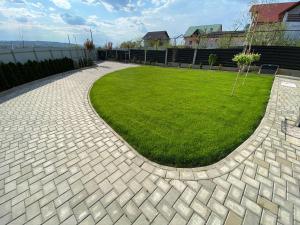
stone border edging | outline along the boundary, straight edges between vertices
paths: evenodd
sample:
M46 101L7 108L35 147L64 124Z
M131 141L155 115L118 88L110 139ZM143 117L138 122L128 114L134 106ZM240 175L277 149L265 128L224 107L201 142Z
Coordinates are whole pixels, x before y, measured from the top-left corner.
M277 83L276 77L274 80L265 113L260 123L252 135L244 142L223 159L211 165L202 167L190 168L178 168L161 165L155 162L153 162L143 156L129 144L115 131L100 116L93 107L90 100L90 92L95 82L110 73L118 71L123 69L117 69L119 70L112 71L105 74L93 81L86 94L87 98L87 103L94 113L107 128L117 137L122 141L124 145L120 149L119 151L136 165L145 171L167 179L178 179L194 181L211 179L219 177L232 171L252 155L256 149L260 147L268 135L275 121L275 116L272 116L272 113L276 113L276 106L275 108L275 112L272 112L272 105L274 100L271 96L276 96L275 103L277 104L278 95L277 97L278 90L275 86Z

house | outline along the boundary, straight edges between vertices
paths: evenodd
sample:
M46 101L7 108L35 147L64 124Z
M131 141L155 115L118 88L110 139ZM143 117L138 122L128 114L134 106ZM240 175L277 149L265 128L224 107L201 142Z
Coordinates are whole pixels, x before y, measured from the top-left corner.
M222 31L222 24L214 24L216 25L211 25L195 26L189 27L185 34L184 33L185 46L193 48L205 48L209 49L218 48L225 48L237 46L243 46L245 37L245 31Z
M218 32L222 31L222 25L220 24L213 24L215 25L211 25L193 26L189 27L187 31L185 32L184 36L185 46L191 47L195 47L199 45L200 41L199 40L199 36L201 35L205 35L214 32Z
M300 39L300 1L296 2L277 3L269 4L265 4L253 5L250 10L252 18L252 24L257 24L258 28L260 26L274 24L280 24L284 26L285 36L291 39Z
M156 48L156 49L160 47L168 46L170 42L170 38L167 32L168 31L155 31L153 32L149 32L143 37L144 45L145 48Z

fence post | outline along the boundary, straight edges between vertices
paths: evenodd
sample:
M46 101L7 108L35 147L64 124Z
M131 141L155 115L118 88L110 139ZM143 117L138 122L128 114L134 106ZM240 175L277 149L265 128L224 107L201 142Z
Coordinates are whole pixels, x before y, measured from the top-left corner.
M108 50L106 50L105 60L107 60L108 52Z
M80 56L78 52L78 48L76 48L77 61L78 60L80 59Z
M165 65L169 64L168 63L168 47L165 52Z
M144 53L145 51L144 60L144 64L146 64L147 58L147 50L145 48Z
M72 55L72 51L71 48L69 48L70 56L72 60L74 60Z
M129 63L131 60L131 49L129 49L128 58L129 56Z
M194 52L193 60L192 65L195 65L197 54L197 49L195 49Z
M116 60L118 60L118 51L116 49Z
M13 50L11 48L11 54L16 65L17 61Z
M37 62L39 61L39 60L36 53L35 48L33 48L33 53Z

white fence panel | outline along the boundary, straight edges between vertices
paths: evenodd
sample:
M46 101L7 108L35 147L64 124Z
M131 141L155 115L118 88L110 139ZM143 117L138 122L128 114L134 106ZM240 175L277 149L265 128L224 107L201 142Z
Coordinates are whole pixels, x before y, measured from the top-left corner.
M63 59L65 57L69 58L73 58L72 57L71 53L69 49L63 49L62 52Z
M33 50L34 49L16 49L18 50L13 50L15 57L17 62L24 63L25 63L29 60L33 61L37 61L37 58Z
M0 62L6 63L13 62L14 64L15 60L13 54L10 50L1 50L0 53Z
M78 60L86 57L85 50L82 48L25 48L23 49L17 49L7 50L9 49L0 50L0 62L7 63L11 62L15 63L16 62L25 63L29 60L34 61L40 61L52 59L58 59L66 57L69 58L73 59L74 61L78 61Z
M52 49L51 52L52 50L52 54L54 59L58 59L63 58L62 50L60 49Z
M50 49L44 49L40 48L42 49L34 49L35 52L39 61L48 60L48 59L52 59L52 55L51 54Z

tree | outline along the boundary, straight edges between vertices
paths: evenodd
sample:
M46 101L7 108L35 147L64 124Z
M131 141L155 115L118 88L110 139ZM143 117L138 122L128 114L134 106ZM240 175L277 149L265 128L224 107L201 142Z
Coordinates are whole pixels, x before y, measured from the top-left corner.
M215 54L210 54L208 60L209 66L210 64L210 69L212 69L212 66L216 63L217 59L217 55Z
M105 44L104 48L108 50L112 50L113 46L113 43L111 42L109 42Z
M225 34L227 35L222 35L220 38L219 37L217 42L218 48L226 49L224 48L229 48L231 44L232 36L231 34Z
M232 91L231 95L233 96L235 92L236 87L240 74L244 72L245 68L246 67L248 66L247 72L244 79L243 84L245 83L245 80L248 75L250 67L253 62L261 60L260 59L260 54L250 53L240 53L236 55L235 55L233 59L232 60L238 64L239 70L237 75L235 81Z
M248 66L247 72L244 78L243 85L244 85L250 69L252 63L253 64L255 62L259 61L261 56L260 54L256 53L252 53L248 54L247 66Z
M250 56L252 46L254 42L256 33L259 26L261 26L258 21L259 17L258 13L256 12L252 12L252 13L249 17L249 13L248 11L247 16L243 15L243 19L247 18L247 17L251 19L250 24L248 27L248 30L246 34L245 41L244 49L243 53L236 55L233 59L238 65L239 66L239 70L236 77L235 82L234 82L231 95L233 96L235 92L236 86L240 75L244 70L245 66L248 65L248 70L245 79L248 74L250 67L251 63L251 55ZM251 9L255 6L253 5L264 4L270 4L275 2L277 1L269 0L251 0L249 5ZM271 8L269 9L268 8L264 10L272 10ZM257 56L252 59L257 59L258 56ZM260 54L259 57L260 59Z
M91 51L95 49L95 46L92 40L87 39L84 44L85 49L89 51Z
M95 46L92 40L87 39L84 44L85 49L88 51L88 58L91 59L91 54L92 52L95 48Z
M120 48L127 49L140 48L141 46L141 41L135 40L137 41L130 41L122 42L120 46Z

